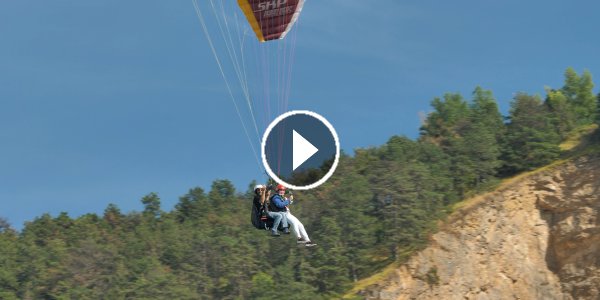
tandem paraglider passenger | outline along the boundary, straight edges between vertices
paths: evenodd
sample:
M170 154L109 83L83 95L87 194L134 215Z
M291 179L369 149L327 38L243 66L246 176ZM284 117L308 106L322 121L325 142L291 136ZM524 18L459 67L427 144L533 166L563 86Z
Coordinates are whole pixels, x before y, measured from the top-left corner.
M289 207L293 202L293 195L290 195L290 199L285 197L286 190L285 186L279 184L276 189L276 193L271 199L271 208L276 211L285 213L287 219L291 224L297 239L297 244L303 244L308 247L316 246L316 244L311 241L307 233L303 224L299 220L299 219L292 215Z

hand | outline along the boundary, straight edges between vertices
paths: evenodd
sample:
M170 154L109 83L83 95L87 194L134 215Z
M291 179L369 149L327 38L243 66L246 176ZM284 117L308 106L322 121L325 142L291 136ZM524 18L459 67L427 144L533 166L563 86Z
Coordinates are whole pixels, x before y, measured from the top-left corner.
M292 202L294 199L294 198L293 194L292 195L291 194L289 198Z

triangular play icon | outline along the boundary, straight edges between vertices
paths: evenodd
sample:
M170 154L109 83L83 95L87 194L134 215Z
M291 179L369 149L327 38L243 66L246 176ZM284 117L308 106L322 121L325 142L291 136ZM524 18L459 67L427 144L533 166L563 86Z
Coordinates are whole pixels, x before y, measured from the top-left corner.
M292 147L293 165L293 171L294 171L307 160L312 157L315 153L319 151L318 149L302 136L297 132L293 129L293 143Z

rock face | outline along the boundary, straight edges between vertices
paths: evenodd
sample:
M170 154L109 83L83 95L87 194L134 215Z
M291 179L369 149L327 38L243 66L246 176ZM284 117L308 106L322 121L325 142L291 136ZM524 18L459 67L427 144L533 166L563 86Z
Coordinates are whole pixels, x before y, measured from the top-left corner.
M600 299L600 156L586 156L529 176L517 179L496 191L482 196L468 206L453 214L439 232L433 236L429 247L417 254L395 272L388 280L361 292L368 299Z

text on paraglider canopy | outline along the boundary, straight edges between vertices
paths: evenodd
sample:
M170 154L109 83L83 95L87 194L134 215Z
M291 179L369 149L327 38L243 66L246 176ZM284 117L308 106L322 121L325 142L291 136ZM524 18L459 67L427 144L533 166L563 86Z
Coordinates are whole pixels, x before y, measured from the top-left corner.
M272 1L267 1L259 3L258 6L258 11L262 11L280 8L286 4L288 0L270 0Z
M282 16L287 15L293 13L293 7L285 7L283 8L265 11L263 14L263 18L274 17Z

